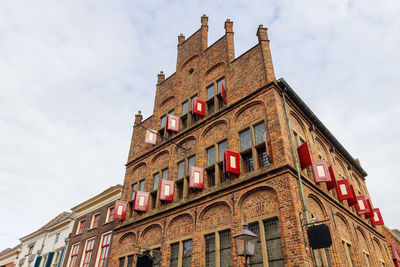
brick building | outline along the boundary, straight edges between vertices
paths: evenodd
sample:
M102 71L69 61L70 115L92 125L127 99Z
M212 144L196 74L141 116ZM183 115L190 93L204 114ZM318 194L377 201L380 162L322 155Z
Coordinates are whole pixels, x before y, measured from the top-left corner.
M381 227L373 225L359 209L359 202L355 205L338 193L340 188L336 182L328 188L327 183L320 180L311 166L303 166L304 170L299 170L297 148L306 142L312 162L327 162L327 165L315 166L318 176L329 171L325 167L332 166L330 175L354 189L351 200L358 196L370 198L365 183L366 173L358 162L345 149L283 79L276 80L271 57L267 29L260 25L256 33L258 43L239 57L234 55L233 24L229 19L225 23L225 35L211 45L207 44L208 18L203 15L200 28L187 39L181 34L178 39L176 72L167 78L160 72L157 83L153 114L144 121L139 111L135 119L121 200L128 202L125 218L115 226L109 266L131 267L143 247L161 251L158 266L242 266L244 260L237 256L233 236L242 230L243 223L247 221L250 230L259 236L255 256L250 260L252 266L394 266ZM307 243L302 224L326 219L334 244L328 249L311 250ZM374 224L380 224L378 213L373 213ZM306 219L304 205L308 211Z
M107 266L109 252L111 245L112 232L115 222L113 218L113 212L116 200L120 199L122 188L121 184L109 188L97 195L71 209L75 215L75 221L68 242L69 242L63 267L76 267L81 266L88 267L101 266L99 267Z

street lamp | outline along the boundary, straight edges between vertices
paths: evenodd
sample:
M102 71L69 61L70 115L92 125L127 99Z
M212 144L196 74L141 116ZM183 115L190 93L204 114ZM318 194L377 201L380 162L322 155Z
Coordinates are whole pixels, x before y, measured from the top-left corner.
M250 257L254 256L255 251L255 247L257 243L258 237L256 234L249 230L248 229L248 224L244 222L243 226L243 230L234 236L235 243L238 256L244 256L245 258L245 267L247 267L247 258Z

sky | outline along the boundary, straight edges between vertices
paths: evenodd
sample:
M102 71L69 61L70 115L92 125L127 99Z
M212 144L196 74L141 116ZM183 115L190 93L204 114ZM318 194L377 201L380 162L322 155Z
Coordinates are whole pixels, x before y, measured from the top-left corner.
M380 208L386 225L390 228L400 228L400 173L399 169L400 125L397 120L400 114L399 96L400 71L400 2L396 0L379 1L365 0L356 1L340 0L300 0L184 1L92 0L0 1L0 212L0 250L17 245L20 238L38 229L54 217L116 184L122 184L135 114L141 110L145 118L152 114L157 75L162 69L168 78L176 69L177 36L182 32L187 38L200 27L200 17L205 13L209 18L209 45L224 35L224 21L229 18L234 22L236 58L257 43L256 31L259 24L268 27L272 57L277 78L283 77L352 155L359 158L368 175L366 181L374 206Z

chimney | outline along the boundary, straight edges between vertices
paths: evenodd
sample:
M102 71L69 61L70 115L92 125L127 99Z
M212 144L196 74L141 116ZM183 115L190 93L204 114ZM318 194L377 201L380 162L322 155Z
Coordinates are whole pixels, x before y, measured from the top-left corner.
M160 71L160 74L159 72L158 77L157 84L159 84L165 80L165 76L163 72L164 71Z
M142 121L143 117L140 110L139 109L138 114L135 115L135 127L138 123L139 125Z
M185 36L181 33L178 37L178 45L182 44L185 40Z
M224 26L225 30L225 34L227 39L227 46L228 64L234 60L235 59L234 48L234 40L233 35L234 37L233 28L233 22L228 19L227 19Z
M259 41L259 43L261 46L264 64L264 68L265 70L267 83L274 81L275 81L275 76L271 53L269 43L267 28L263 27L263 25L259 25L257 32L257 36Z
M208 18L204 13L203 16L201 18L201 47L203 51L207 48L208 44Z

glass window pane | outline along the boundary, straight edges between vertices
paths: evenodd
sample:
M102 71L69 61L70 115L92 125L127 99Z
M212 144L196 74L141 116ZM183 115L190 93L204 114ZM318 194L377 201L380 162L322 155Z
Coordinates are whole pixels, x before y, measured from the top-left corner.
M227 148L227 141L225 141L223 142L218 144L218 161L223 161L223 153Z
M182 267L190 267L191 263L192 245L192 240L188 240L183 242L183 254L182 263Z
M207 174L209 183L209 186L215 186L215 168L211 168L213 169L207 170Z
M258 237L257 242L255 249L255 253L253 257L250 257L250 266L254 267L261 263L263 263L262 252L261 243L261 239L259 238ZM257 222L255 223L249 224L248 229L254 233L259 237L260 237L259 223ZM262 265L263 264L259 265L262 266Z
M153 176L153 190L157 190L158 189L159 181L159 173L155 174Z
M260 164L258 164L262 167L267 166L270 164L267 153L266 149L264 146L262 147L258 149L257 149L259 161Z
M215 267L216 264L215 259L215 234L205 235L206 249L205 253L206 261L206 266L209 267Z
M193 157L188 158L188 166L187 175L191 174L190 173L190 168L191 166L195 166L195 156L191 156Z
M250 172L254 171L254 162L252 154L252 152L248 153L247 153L244 155L243 156L244 163L246 172Z
M173 115L174 115L174 110L170 110L172 111L168 112L168 114Z
M214 85L212 85L208 87L207 90L207 100L208 100L214 97Z
M266 130L264 122L259 124L254 127L255 141L256 145L265 142L264 138L264 134Z
M162 171L162 179L164 180L168 179L168 169L166 169Z
M137 183L136 183L132 185L132 188L131 199L135 198L134 197L134 195L137 190Z
M225 83L225 79L224 78L220 80L217 82L217 94L221 93L221 84L223 84L225 89L226 89Z
M170 267L178 267L178 261L179 247L179 243L176 243L171 245L171 250L170 263Z
M212 165L215 164L215 148L214 146L208 149L207 150L207 160L206 165L207 167Z
M182 105L182 115L184 115L188 113L188 101L185 101Z
M185 162L183 161L181 162L179 162L178 165L178 177L176 178L180 179L184 177Z
M264 221L264 225L265 229L266 240L277 238L280 238L279 223L277 218L275 218L270 220Z
M269 266L284 266L282 246L281 242L281 238L279 228L279 222L277 218L275 218L270 220L264 221L265 236L267 249L268 260Z
M166 116L165 115L161 117L161 126L160 127L161 129L165 127L166 121Z
M276 239L268 240L266 243L267 247L268 257L269 261L281 259L283 258L282 247L280 238Z
M121 257L123 258L119 258L119 267L124 267L125 261L125 257Z
M140 180L139 187L139 191L144 191L144 182L145 182L143 179L141 182Z
M129 256L128 257L127 267L133 267L133 255L131 255Z
M250 129L249 129L241 133L240 134L240 147L242 151L251 148L252 144L251 140L251 136Z
M230 267L231 265L231 241L230 230L227 230L219 233L220 239L220 266L223 267Z
M215 111L214 102L213 100L209 100L207 103L208 109L208 114L210 115L214 113Z

